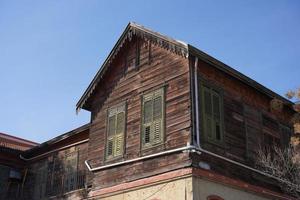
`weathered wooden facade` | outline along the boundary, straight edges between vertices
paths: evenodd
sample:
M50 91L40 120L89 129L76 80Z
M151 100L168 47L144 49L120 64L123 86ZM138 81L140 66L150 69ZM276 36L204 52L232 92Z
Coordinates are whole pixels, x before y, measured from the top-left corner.
M228 177L272 190L279 191L276 181L255 169L255 153L259 146L278 144L287 145L292 130L289 122L293 112L291 108L292 103L238 72L194 47L179 41L174 40L135 24L130 23L127 27L101 68L77 105L78 109L82 108L91 111L92 115L88 159L87 164L94 177L88 181L91 198L98 194L102 194L103 189L184 168L202 168ZM163 137L158 144L150 142L150 147L145 148L145 141L148 137L144 122L148 118L146 101L147 95L154 95L154 101L150 97L149 104L155 106L155 92L163 90L161 111L163 120L162 129L158 131ZM125 125L120 138L115 142L110 141L111 120L110 110L124 104L124 114L125 118L120 121ZM270 109L270 101L275 98L281 100L284 104L284 108L278 112ZM149 137L156 137L155 123L151 122L149 130ZM107 151L115 151L119 148L123 149L118 156L108 157ZM156 115L154 108L151 114Z
M255 155L258 147L276 144L284 146L288 143L292 130L289 120L293 114L292 103L256 82L192 46L159 34L134 23L129 24L77 104L77 111L84 109L91 112L91 120L89 124L47 142L22 154L32 177L26 180L23 198L40 199L44 198L95 199L198 199L291 199L280 191L276 178L268 176L255 168ZM271 110L270 103L273 98L283 102L283 110Z
M19 156L22 152L31 148L39 144L34 142L26 140L6 134L0 132L0 199L5 199L5 196L18 195L17 187L21 187L22 183L22 174L26 173L26 171L23 171L25 162L20 159Z

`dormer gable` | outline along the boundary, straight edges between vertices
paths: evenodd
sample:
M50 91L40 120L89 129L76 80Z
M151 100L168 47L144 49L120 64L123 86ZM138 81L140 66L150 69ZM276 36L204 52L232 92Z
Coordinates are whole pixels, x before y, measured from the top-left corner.
M104 62L84 93L76 105L76 109L77 113L81 108L86 110L91 111L91 105L89 101L94 94L95 88L98 87L100 82L108 71L109 68L113 67L112 65L117 56L124 50L125 46L128 46L129 43L136 42L136 40L143 41L143 43L151 45L155 45L167 50L177 55L184 57L188 57L188 50L187 45L183 42L164 36L156 32L150 30L142 26L135 23L130 22L127 26L115 45ZM126 63L131 65L134 63Z

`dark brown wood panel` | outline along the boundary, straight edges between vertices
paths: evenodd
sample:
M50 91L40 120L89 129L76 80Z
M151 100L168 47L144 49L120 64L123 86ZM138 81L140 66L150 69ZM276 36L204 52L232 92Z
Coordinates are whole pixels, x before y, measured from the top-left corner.
M137 40L135 37L131 42L127 44L119 53L112 65L101 81L92 98L92 118L88 156L90 163L93 167L104 165L110 163L131 159L169 149L185 146L190 139L191 126L190 109L190 85L188 59L174 54L153 44L146 43L139 39L140 46L139 65L135 67L134 62L136 59L136 44ZM189 161L188 154L178 154L165 156L155 159L147 160L140 162L95 172L93 179L89 180L92 184L94 188L110 186L118 183L164 172L178 168L181 168L188 165ZM143 94L153 91L165 87L165 140L163 144L150 149L141 151L141 98ZM125 101L127 106L126 123L125 152L123 157L114 161L108 162L105 161L105 148L107 116L107 109ZM149 60L149 51L151 47L151 56ZM127 66L125 70L123 66Z

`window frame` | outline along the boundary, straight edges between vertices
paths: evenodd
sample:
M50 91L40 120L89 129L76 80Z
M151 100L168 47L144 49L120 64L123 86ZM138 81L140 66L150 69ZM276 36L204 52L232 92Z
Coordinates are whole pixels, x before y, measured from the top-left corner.
M293 128L288 125L283 123L279 123L280 140L280 141L282 149L283 148L287 148L291 143L291 137L293 133ZM284 134L286 134L288 131L289 136L288 134L288 140L286 141L287 138L286 137Z
M165 116L166 116L165 113L166 102L165 101L166 97L165 96L166 92L166 88L163 86L164 87L157 88L153 90L142 93L141 98L141 110L140 129L140 144L142 152L144 150L145 150L162 145L165 141ZM144 105L145 97L148 96L153 96L151 97L152 105L151 110L152 114L151 119L152 117L150 125L151 124L153 124L153 103L155 96L154 98L156 92L161 92L160 96L162 97L161 108L161 131L160 136L161 134L161 138L159 142L155 142L151 141L145 145L144 140ZM151 138L151 134L149 137Z
M107 108L106 122L105 139L105 146L104 155L105 161L109 161L117 159L124 157L125 153L126 140L127 122L127 103L125 102L123 102ZM124 112L124 122L122 143L121 147L121 151L120 155L115 155L115 151L114 146L117 128L117 114ZM109 122L110 114L111 110L115 110L114 109L119 110L117 109L122 109L123 111L118 112L117 110L116 112L113 116L115 115L115 132L113 138L113 144L112 151L112 155L108 155L108 149L109 131Z
M202 129L205 141L212 143L216 145L223 146L226 144L224 142L225 138L225 133L224 112L224 94L223 89L204 80L205 81L201 80L199 81L200 89L200 95L201 95L198 101L200 100L200 109L201 117ZM205 98L204 94L206 88L207 90L208 88L211 100L211 112L212 124L215 120L214 119L213 99L213 95L217 94L217 95L219 99L219 114L220 136L220 140L216 140L216 133L212 125L212 136L210 137L208 136L207 129L205 109Z

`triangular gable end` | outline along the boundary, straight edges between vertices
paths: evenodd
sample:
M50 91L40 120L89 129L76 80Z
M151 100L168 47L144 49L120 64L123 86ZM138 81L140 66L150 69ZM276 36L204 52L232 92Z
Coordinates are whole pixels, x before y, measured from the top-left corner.
M188 57L188 46L186 43L164 36L159 33L150 30L140 25L131 22L127 26L115 45L104 62L84 93L76 105L76 112L79 112L81 108L86 109L85 105L87 101L94 91L99 82L102 78L105 73L110 66L115 57L117 56L121 48L122 48L126 41L131 41L134 35L135 36L139 37L146 41L150 41L151 43L160 47L166 49L175 54L182 56L186 58Z

